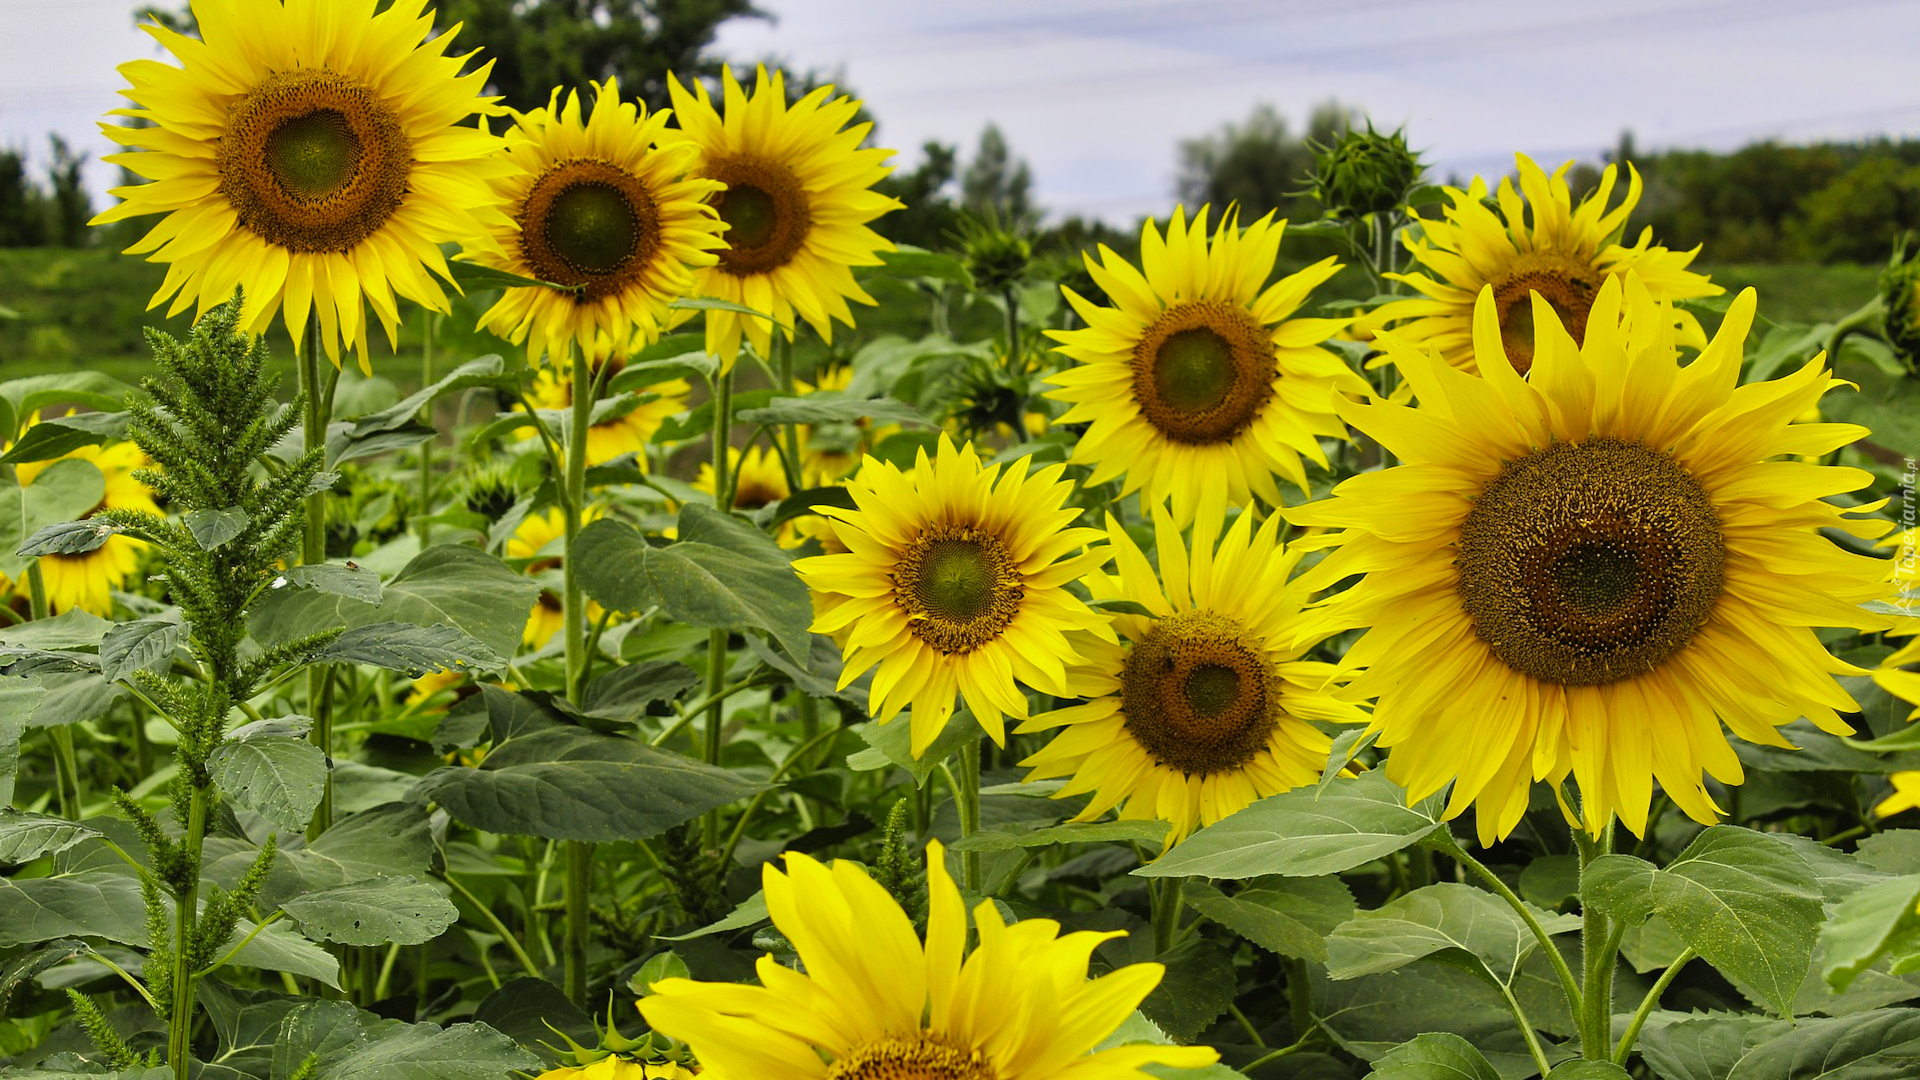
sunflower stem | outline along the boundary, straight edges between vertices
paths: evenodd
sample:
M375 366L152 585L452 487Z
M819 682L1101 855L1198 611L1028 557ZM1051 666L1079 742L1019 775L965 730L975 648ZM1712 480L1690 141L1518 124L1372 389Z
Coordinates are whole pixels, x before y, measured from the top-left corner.
M798 493L802 488L801 448L798 422L787 422L780 425L780 435L784 450L782 457L790 493ZM792 342L780 334L774 334L772 339L776 370L780 383L780 392L789 395L796 393L792 352Z
M1614 1063L1624 1067L1644 1024L1666 990L1682 968L1699 955L1689 946L1683 950L1663 972L1649 990L1631 1018L1614 1049L1612 1059Z
M1020 350L1019 312L1017 297L1012 285L1008 284L1002 291L1006 320L1007 348L1007 372L1011 375L1020 375L1022 368Z
M304 400L303 447L308 454L317 450L324 454L336 383L333 379L322 382L320 364L321 330L317 314L309 313L298 364L299 388ZM330 667L315 663L306 672L307 700L314 719L310 738L331 763L333 752L333 732L330 687ZM301 562L309 566L325 562L326 556L325 542L328 492L324 489L306 496L306 519ZM320 835L331 826L333 799L332 772L329 768L308 829L309 840Z
M1583 1058L1597 1060L1612 1060L1611 1022L1615 960L1623 927L1618 927L1594 906L1586 902L1583 890L1582 905L1582 951L1584 974L1582 1040ZM1579 851L1582 886L1585 881L1588 866L1598 857L1613 852L1613 820L1609 815L1598 836L1590 838L1577 826L1573 833Z
M77 762L71 728L64 724L48 727L48 734L54 751L57 801L62 817L77 821L81 815L81 800ZM40 560L36 557L28 567L27 578L31 616L36 623L48 617L50 610Z
M564 499L563 618L567 700L578 707L583 701L588 663L586 629L586 599L578 579L574 548L582 528L586 496L587 443L594 400L591 361L584 350L569 346L572 398L565 458ZM566 873L564 883L565 934L564 963L567 996L577 1005L585 1006L587 973L586 946L588 932L592 847L588 842L568 840L565 846Z
M1153 895L1152 914L1155 936L1156 956L1164 955L1171 950L1178 935L1184 904L1185 877L1178 876L1163 879Z
M1424 841L1451 858L1479 878L1514 910L1533 935L1558 976L1572 1016L1584 1018L1582 984L1576 980L1564 955L1545 931L1527 904L1494 872L1466 851L1452 835L1450 829L1442 827Z
M432 527L428 519L431 513L434 438L430 438L420 444L418 487L419 534L422 548L429 546ZM420 376L422 390L432 385L434 374L434 351L438 314L430 309L423 309L425 325L422 346ZM434 404L430 401L423 405L419 417L421 422L431 427L434 423Z
M970 743L962 748L958 754L959 775L947 774L953 790L962 839L973 835L980 830L980 806L981 766L979 745ZM970 896L979 896L982 892L980 854L976 851L962 851L961 856L964 886Z
M734 476L726 464L731 441L732 415L732 374L730 370L714 376L709 382L713 404L712 453L715 507L723 514L730 514L734 499ZM706 762L719 765L723 746L724 698L720 695L725 686L728 633L723 630L710 631L706 691L711 703L708 709L704 748ZM721 824L718 810L706 813L702 825L706 849L713 850L719 845Z

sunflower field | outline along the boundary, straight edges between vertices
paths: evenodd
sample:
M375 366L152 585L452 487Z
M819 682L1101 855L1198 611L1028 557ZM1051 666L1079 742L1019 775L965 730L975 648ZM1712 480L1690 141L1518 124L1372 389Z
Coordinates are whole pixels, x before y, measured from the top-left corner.
M1234 206L1171 206L1129 243L1043 258L1028 220L969 220L942 251L888 239L890 161L854 98L765 69L668 80L656 108L607 79L518 112L487 96L488 54L417 0L194 0L199 36L148 26L170 58L126 63L126 105L102 124L135 179L94 222L136 221L134 253L166 268L153 311L194 319L184 336L150 330L151 365L137 388L88 370L0 382L0 1078L791 1080L1896 1080L1920 1076L1920 710L1914 455L1920 452L1920 265L1898 255L1854 316L1796 326L1627 221L1643 190L1630 161L1584 192L1521 153L1512 175L1434 186L1402 133L1352 129L1316 152L1314 221L1251 220ZM394 361L403 324L424 346Z

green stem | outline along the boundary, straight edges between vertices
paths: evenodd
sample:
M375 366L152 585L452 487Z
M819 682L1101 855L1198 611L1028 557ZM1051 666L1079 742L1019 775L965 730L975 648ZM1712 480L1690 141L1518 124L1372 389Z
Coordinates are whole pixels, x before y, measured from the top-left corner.
M1594 906L1583 900L1582 929L1582 953L1585 978L1581 1030L1583 1057L1596 1060L1611 1060L1611 1021L1615 960L1623 927L1618 927ZM1609 816L1598 838L1589 839L1583 831L1575 829L1575 839L1579 849L1582 884L1593 859L1612 852L1613 822Z
M310 313L298 366L300 394L304 395L303 449L306 453L325 452L327 432L331 417L334 380L321 381L321 331L317 315ZM312 665L307 672L307 705L313 713L312 741L331 762L333 751L333 734L330 691L330 669L325 665ZM306 496L306 519L301 560L304 565L324 563L328 491L322 490ZM308 831L309 840L318 836L331 826L333 798L332 776L329 768Z
M724 867L729 864L753 817L765 801L773 785L777 784L814 749L839 735L840 729L836 727L819 733L806 740L791 753L765 782L770 787L755 796L742 814L720 855L719 864Z
M256 924L253 929L247 933L241 941L236 944L223 955L208 966L195 974L197 978L217 971L228 963L260 933L268 926L283 917L284 911L276 911Z
M1839 352L1846 338L1856 333L1873 333L1873 328L1884 319L1886 312L1886 302L1883 296L1877 295L1868 302L1836 323L1825 341L1826 362L1830 367L1837 362Z
M801 464L801 446L799 436L799 423L787 422L780 425L785 452L782 457L790 492L798 493L804 487ZM779 333L773 336L776 369L783 393L791 395L796 393L792 356L792 342Z
M732 424L732 371L714 375L710 382L712 402L711 460L714 477L714 505L722 514L730 514L734 500L733 472L727 466ZM706 692L711 703L707 711L703 758L710 764L719 765L722 752L725 711L721 694L726 673L728 632L714 629L709 638ZM704 815L702 826L705 847L710 850L719 847L721 823L719 811L715 810Z
M70 726L62 724L47 728L54 754L57 803L62 817L76 821L80 819L82 812L76 751ZM32 619L37 622L50 616L50 608L39 558L35 558L29 565L26 574Z
M1582 1009L1584 997L1580 982L1576 980L1564 956L1524 902L1491 870L1464 850L1452 837L1449 831L1444 828L1433 834L1441 839L1428 841L1484 882L1518 914L1533 935L1556 972L1569 1006L1570 1014L1576 1017L1584 1015Z
M1257 1068L1311 1048L1315 1040L1303 1036L1290 1045L1274 1050L1238 1070L1243 1074L1249 1074Z
M1155 935L1156 956L1163 955L1172 948L1179 930L1181 917L1184 907L1185 878L1177 876L1163 879L1153 894L1152 917Z
M1017 297L1013 287L1010 283L1002 291L1006 320L1007 348L1007 370L1009 374L1019 375L1022 370L1020 351L1019 311Z
M724 688L727 664L728 631L712 629L709 636L707 666L706 691L709 702L703 744L703 759L710 765L719 765L723 749L723 726L725 717ZM718 844L720 824L718 811L709 811L702 823L706 846L711 849Z
M581 528L586 499L587 444L593 405L593 372L586 352L570 347L572 402L565 459L565 556L563 560L563 608L567 701L577 706L583 702L588 661L586 634L586 599L577 576L578 562L572 553ZM586 1005L586 941L588 933L592 848L586 841L566 841L564 966L567 996L577 1005Z
M193 985L196 974L189 968L189 956L197 919L199 856L202 849L207 808L207 790L194 785L191 790L188 821L183 847L189 858L187 864L193 876L176 894L175 926L172 953L172 1000L169 1014L168 1061L177 1080L189 1080L190 1042L193 1023Z
M1640 1030L1666 990L1683 967L1698 955L1693 948L1688 947L1665 969L1647 993L1629 1022L1613 1051L1612 1060L1623 1068L1635 1044Z
M1306 961L1296 958L1285 958L1283 962L1287 975L1286 985L1288 997L1291 1028L1297 1045L1307 1040L1314 1030L1314 1017L1310 974Z
M431 513L432 499L432 469L434 437L420 443L418 510L420 517L419 530L422 549L429 546L432 526L427 520ZM425 323L421 359L420 377L422 390L432 385L434 374L434 351L438 314L430 309L423 309ZM421 422L431 427L434 423L434 404L430 401L422 406L420 417Z
M1551 1071L1551 1066L1537 1035L1535 1028L1511 987L1494 978L1492 982L1507 1003L1523 1035L1541 1077L1546 1077Z
M947 777L955 799L962 838L970 837L980 830L980 801L981 771L979 746L972 744L962 747L957 756L959 774L957 778L948 770ZM970 896L979 896L982 891L980 854L976 851L961 852L964 886Z

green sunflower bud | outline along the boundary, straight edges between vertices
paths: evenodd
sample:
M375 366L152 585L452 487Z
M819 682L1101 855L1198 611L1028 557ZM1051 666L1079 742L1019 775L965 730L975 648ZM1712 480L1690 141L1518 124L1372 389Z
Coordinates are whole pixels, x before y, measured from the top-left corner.
M1403 128L1386 135L1377 132L1369 121L1365 132L1351 128L1341 133L1330 147L1315 147L1315 169L1309 177L1312 195L1338 217L1353 218L1389 211L1402 204L1410 190L1418 183L1424 169L1418 154L1408 148Z
M1002 223L995 214L983 219L963 216L958 237L963 261L978 290L989 293L997 293L1024 280L1033 260L1032 242L1023 223L1017 221Z
M1920 253L1909 258L1904 243L1882 273L1880 280L1880 294L1885 306L1885 324L1886 338L1908 369L1920 373Z

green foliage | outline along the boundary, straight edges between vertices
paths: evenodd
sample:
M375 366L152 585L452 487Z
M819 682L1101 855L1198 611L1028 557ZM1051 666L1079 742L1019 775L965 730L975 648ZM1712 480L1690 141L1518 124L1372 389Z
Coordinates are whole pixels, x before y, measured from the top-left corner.
M1350 869L1411 846L1442 827L1430 802L1410 809L1404 802L1404 792L1378 772L1372 772L1351 780L1338 781L1323 792L1305 787L1270 797L1194 834L1173 851L1134 873L1145 876L1194 876L1241 879L1271 874L1292 877L1313 877Z

